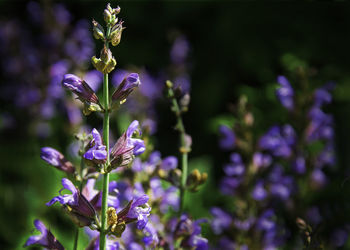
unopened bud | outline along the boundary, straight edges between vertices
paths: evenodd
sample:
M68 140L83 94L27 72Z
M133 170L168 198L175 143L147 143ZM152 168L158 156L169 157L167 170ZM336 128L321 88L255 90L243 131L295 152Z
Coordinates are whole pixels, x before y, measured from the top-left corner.
M182 97L180 101L180 106L181 104L182 108L187 107L188 107L188 106L190 102L190 96L188 93L186 94Z
M167 80L166 83L167 88L169 88L169 89L173 87L173 83L169 80Z
M122 26L123 22L121 22L114 25L111 31L110 37L111 43L113 46L117 46L120 43L121 39L122 31L126 28Z
M108 49L107 48L105 45L104 47L101 51L100 57L102 61L106 64L108 64L112 58L112 52Z
M104 20L107 24L110 23L111 19L112 19L112 15L110 11L107 9L105 9L103 14L104 16Z
M102 39L106 38L104 36L104 30L102 26L97 22L94 20L92 21L93 25L93 34L94 38L98 40L98 39Z
M199 183L200 185L205 183L208 178L208 174L206 173L202 173L201 176L200 182Z
M136 87L138 87L141 83L139 77L140 76L136 73L132 73L128 75L127 75L119 85L115 92L113 93L112 98L113 101L119 101L120 104L124 103L126 99Z

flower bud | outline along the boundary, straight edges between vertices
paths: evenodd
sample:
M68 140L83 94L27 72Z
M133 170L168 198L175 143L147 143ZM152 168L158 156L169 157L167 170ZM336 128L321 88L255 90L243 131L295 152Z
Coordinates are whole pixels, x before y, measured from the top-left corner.
M97 22L94 20L92 21L93 25L93 34L94 38L98 40L98 39L102 39L102 41L105 37L104 34L104 30L102 26Z
M105 45L104 47L101 51L100 57L102 61L106 64L109 63L112 58L112 52L108 49L107 48Z
M99 100L96 94L95 93L87 83L78 77L72 74L66 74L62 82L63 87L67 88L68 89L78 96L78 100L79 98L83 103L87 102L90 103L94 103L99 105Z
M115 24L112 29L111 32L110 37L111 43L113 46L117 46L120 43L121 39L122 31L126 28L122 26L123 22L118 22L120 23Z
M117 89L115 91L112 96L112 101L119 101L120 104L122 104L135 88L139 86L141 84L140 82L139 75L136 73L132 73L128 75L127 75L119 85Z
M92 63L93 65L96 69L104 74L107 74L111 72L115 67L117 63L114 57L112 57L112 55L108 49L105 53L102 49L101 57L102 55L103 59L103 60L94 56L92 58Z
M41 150L41 152L40 157L49 164L53 166L58 169L67 173L71 173L71 174L75 172L75 169L72 163L66 160L64 156L58 151L52 148L48 147L43 147Z
M104 20L107 24L110 23L111 19L112 19L112 15L110 11L107 9L105 9L103 14L104 16Z

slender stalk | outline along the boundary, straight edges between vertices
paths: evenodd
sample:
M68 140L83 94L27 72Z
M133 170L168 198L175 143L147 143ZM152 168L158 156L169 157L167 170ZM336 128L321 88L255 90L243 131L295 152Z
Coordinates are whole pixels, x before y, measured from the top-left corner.
M104 250L106 245L107 216L106 216L108 205L108 200L109 178L109 173L104 173L103 176L103 184L102 197L101 220L100 243L100 250ZM104 74L103 89L103 96L105 111L103 125L103 139L106 146L107 155L107 159L106 166L108 166L109 162L109 113L108 109L109 105L108 80L108 74Z
M78 245L79 235L79 227L77 227L75 236L74 247L73 249L76 250L78 249Z
M181 115L181 111L179 107L178 103L171 88L168 89L169 93L170 98L171 96L173 110L176 115L177 119L177 128L180 134L180 152L182 155L182 172L181 176L180 197L180 213L182 213L184 209L184 203L186 187L186 182L188 174L188 146L186 143L186 134L184 124Z
M109 148L109 93L108 78L108 74L104 74L103 83L103 101L105 110L103 124L103 140L106 147L107 155L107 159L105 167L103 177L102 201L101 214L101 227L99 243L100 243L100 250L105 250L106 245L107 223L108 196L109 182L109 173L105 171L109 165L110 161ZM109 37L110 31L112 29L108 25L107 30L106 37ZM105 44L108 50L108 41L106 41Z

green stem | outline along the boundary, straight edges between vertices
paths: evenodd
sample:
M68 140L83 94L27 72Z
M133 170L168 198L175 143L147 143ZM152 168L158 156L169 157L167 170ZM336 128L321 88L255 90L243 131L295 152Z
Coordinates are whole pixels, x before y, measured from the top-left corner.
M108 199L109 179L109 174L110 173L106 172L103 175L103 184L102 197L101 220L100 243L100 250L104 250L106 245L107 218ZM110 159L109 158L109 104L108 81L108 74L104 74L103 89L103 96L105 112L104 114L103 129L103 140L105 145L106 145L107 156L107 160L104 171L105 170L106 171L109 164Z
M100 243L100 250L105 250L106 246L107 222L108 197L109 183L109 174L107 171L110 162L109 147L109 93L108 78L108 74L104 74L103 83L103 98L104 108L103 133L103 140L106 147L107 155L107 159L104 170L103 178L102 201L101 214L101 218ZM108 24L107 28L106 37L109 38L111 28ZM106 48L108 49L109 47L108 41L105 41Z
M76 230L75 239L74 244L74 248L72 249L77 250L78 249L78 245L79 235L79 226Z
M188 174L188 145L186 145L186 134L184 124L181 115L181 111L179 107L178 103L171 88L168 89L169 93L170 98L171 96L172 102L173 110L176 115L177 119L177 128L180 134L180 151L182 155L182 172L181 177L180 196L180 212L181 214L184 210L184 203L186 187L186 183Z

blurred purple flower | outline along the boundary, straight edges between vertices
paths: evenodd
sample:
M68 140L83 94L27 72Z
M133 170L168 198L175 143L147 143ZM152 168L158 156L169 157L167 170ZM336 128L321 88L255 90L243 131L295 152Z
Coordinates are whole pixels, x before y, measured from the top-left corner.
M292 166L295 173L300 174L304 174L306 171L306 167L305 158L302 156L297 156L294 161L294 162Z
M222 125L219 127L219 131L221 138L219 142L220 147L225 150L230 150L234 148L236 139L235 135L232 129L226 126L227 125Z
M161 163L160 168L166 171L168 171L176 168L178 164L178 160L177 157L173 156L169 156L165 158L164 158Z
M36 220L35 219L34 224L37 230L41 232L41 235L36 235L29 237L24 246L25 247L32 245L39 245L48 249L50 249L63 250L64 248L61 244L40 220Z
M220 234L225 230L229 228L232 222L232 217L227 213L220 208L216 207L212 207L214 208L211 208L211 213L213 217L212 221L211 222L211 226L215 234Z
M186 36L180 36L176 38L170 51L170 54L171 62L175 64L181 64L185 63L185 61L188 55L190 47L189 44L188 40L184 37Z
M43 147L42 149L41 147L41 152L40 157L49 164L62 171L72 174L75 172L75 168L72 163L65 159L64 155L62 154L58 151L50 147Z
M294 96L294 92L289 82L286 77L282 76L278 76L277 78L277 82L281 85L280 86L276 91L276 94L279 100L283 106L289 110L293 110L294 106L294 102L293 98Z
M267 192L265 188L264 187L263 181L258 181L253 190L251 196L252 194L253 199L258 200L256 201L261 201L265 199L267 196Z

